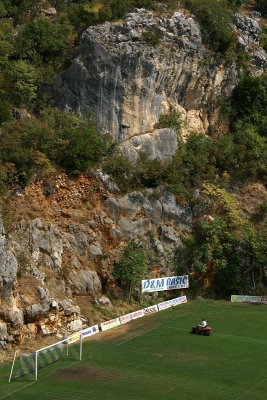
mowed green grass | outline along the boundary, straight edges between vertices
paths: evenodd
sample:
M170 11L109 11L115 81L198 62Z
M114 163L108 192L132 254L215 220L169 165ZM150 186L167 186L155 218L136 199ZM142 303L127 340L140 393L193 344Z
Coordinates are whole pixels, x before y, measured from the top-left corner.
M191 301L168 310L129 323L122 328L99 334L97 340L92 338L84 342L83 351L83 361L62 360L39 371L39 381L24 380L7 383L9 370L5 368L0 369L0 399L25 400L94 400L197 400L267 400L267 306L263 305L236 304L220 301L202 300L204 301ZM188 334L191 326L200 321L204 316L215 332L209 337Z

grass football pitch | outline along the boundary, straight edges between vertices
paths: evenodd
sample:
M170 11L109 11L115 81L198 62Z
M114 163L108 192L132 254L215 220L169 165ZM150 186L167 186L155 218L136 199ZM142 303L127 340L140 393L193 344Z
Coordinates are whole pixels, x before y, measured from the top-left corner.
M83 361L78 361L73 358L58 361L47 367L39 370L38 381L34 382L30 377L8 383L10 367L0 367L0 400L138 400L267 400L267 305L236 304L220 301L203 300L190 302L129 323L124 326L96 335L83 343ZM213 334L209 337L189 334L190 328L203 318L213 327Z

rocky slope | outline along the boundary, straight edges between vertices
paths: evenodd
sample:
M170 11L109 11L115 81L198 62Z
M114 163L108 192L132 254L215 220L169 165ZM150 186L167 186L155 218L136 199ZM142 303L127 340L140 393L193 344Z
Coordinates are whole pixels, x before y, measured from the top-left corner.
M8 202L8 206L3 212L6 228L1 224L0 281L1 285L0 310L0 344L4 349L9 344L21 342L38 334L44 336L54 334L62 335L66 333L78 330L90 323L95 322L92 316L87 320L82 317L76 300L86 296L89 306L92 302L104 307L112 307L108 298L104 296L113 286L112 271L114 263L120 257L123 247L132 239L141 239L151 256L152 270L168 272L171 267L171 261L178 248L183 248L181 239L190 229L192 222L192 210L176 203L174 196L160 191L149 190L144 193L134 192L124 195L116 194L109 192L93 178L87 177L71 180L64 176L58 176L48 181L41 181L26 188L25 192L12 195Z

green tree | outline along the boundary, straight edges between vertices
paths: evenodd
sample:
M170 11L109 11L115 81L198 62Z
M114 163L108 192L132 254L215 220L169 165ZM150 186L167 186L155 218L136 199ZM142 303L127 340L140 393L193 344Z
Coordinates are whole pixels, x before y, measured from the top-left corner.
M238 168L231 172L236 178L244 180L253 179L259 179L265 183L267 180L267 137L259 135L254 125L244 123L241 121L236 124L236 130L233 136L236 145L235 152L235 158Z
M202 281L208 280L210 285L217 294L225 296L235 292L245 291L251 294L251 291L261 287L264 270L267 259L267 239L265 230L259 231L249 222L243 217L241 212L238 208L238 204L234 197L224 190L212 185L206 185L206 192L212 201L213 211L211 208L210 212L216 212L217 216L208 220L201 220L196 222L194 226L194 236L188 239L187 243L192 255L192 266L195 273L198 274Z
M23 60L18 60L10 64L10 69L7 73L8 79L12 88L9 93L10 95L10 100L15 102L19 106L31 106L33 100L35 100L37 95L37 77L38 75L36 69L32 65L27 62Z
M100 136L95 127L85 122L81 122L78 126L71 126L61 131L58 140L58 145L60 142L62 146L58 146L58 153L55 161L69 172L81 173L85 171L94 164L98 162L105 153L106 148L105 145L105 139Z
M147 258L146 253L140 244L134 242L130 242L124 249L123 254L120 260L115 264L113 272L114 277L120 284L125 285L128 290L128 298L130 299L132 292L133 288L141 284L141 280L147 275L148 271L148 262Z
M265 75L259 77L254 77L246 76L242 78L236 86L233 91L231 100L232 102L232 111L231 115L232 127L235 128L236 122L239 122L241 120L259 127L263 124L265 125L265 134L267 135L266 127L267 107L267 76Z
M70 56L70 52L76 36L67 18L61 17L55 21L42 17L24 25L19 34L17 41L18 51L20 52L20 56L32 61L36 64L40 64L40 62L48 62L57 67L66 60L66 58Z

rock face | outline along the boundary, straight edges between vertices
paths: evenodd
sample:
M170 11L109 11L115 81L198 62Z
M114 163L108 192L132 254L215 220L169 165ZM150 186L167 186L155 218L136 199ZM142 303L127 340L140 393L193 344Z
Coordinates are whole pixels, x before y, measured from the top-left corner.
M0 346L5 348L11 343L19 343L29 338L56 334L61 335L80 329L90 323L95 323L100 321L83 319L76 299L85 298L88 306L95 304L104 308L112 308L112 304L108 297L108 290L114 283L112 276L113 266L119 259L125 246L132 240L141 242L154 259L152 263L161 274L168 273L177 249L183 249L182 238L190 231L192 224L192 212L190 208L179 205L174 196L160 189L141 192L136 191L125 195L108 191L97 182L81 177L75 180L70 180L64 176L59 176L53 184L54 190L47 198L47 182L41 182L31 185L17 197L13 197L10 205L16 225L6 234L0 218ZM38 217L29 216L27 211L37 209ZM95 198L97 187L100 191ZM22 209L25 215L21 220ZM102 177L102 173L98 170L98 175ZM105 184L109 177L105 176Z
M160 16L144 9L138 9L134 12L127 14L123 21L111 23L107 22L98 26L90 27L82 34L80 52L66 71L58 76L53 86L53 92L56 103L64 110L70 110L85 115L89 113L95 114L103 130L111 132L115 140L122 144L134 135L149 134L149 140L154 143L154 149L159 148L164 133L169 141L168 132L153 132L154 124L158 121L161 114L165 114L173 110L181 111L188 130L198 129L203 132L214 128L217 123L214 112L218 96L230 94L237 80L235 65L226 65L213 59L210 53L202 44L200 28L191 15L187 15L180 11L168 16ZM136 146L146 147L147 138L143 137L137 145L136 138L131 139L130 150L133 158ZM161 153L160 158L165 158L166 154ZM156 156L157 150L151 156Z
M251 59L251 63L254 68L253 75L258 75L263 73L267 71L267 53L263 49L259 47L260 37L262 30L260 23L261 14L257 12L253 12L248 16L240 14L236 14L233 21L235 30L238 35L238 45L241 50L246 50L250 55Z

